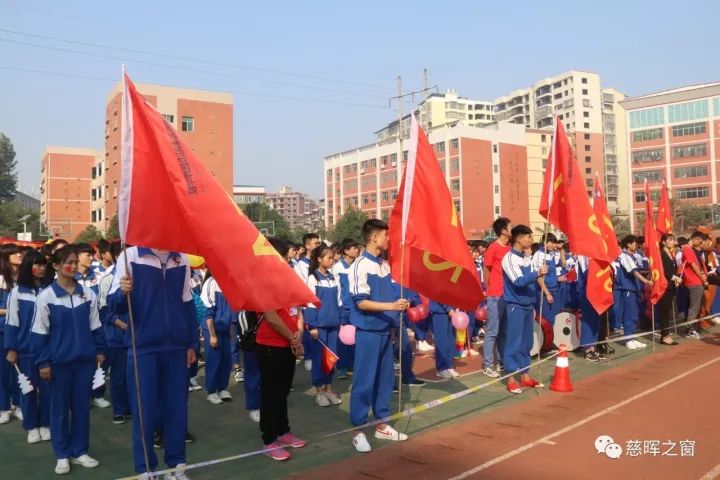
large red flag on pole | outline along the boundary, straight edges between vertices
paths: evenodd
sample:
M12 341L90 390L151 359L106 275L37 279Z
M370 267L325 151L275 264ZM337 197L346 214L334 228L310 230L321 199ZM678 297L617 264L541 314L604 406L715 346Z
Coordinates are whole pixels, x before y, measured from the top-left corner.
M658 240L657 231L653 219L653 210L647 180L645 180L645 193L646 201L644 231L645 238L646 252L650 265L650 278L653 282L649 298L650 302L654 305L658 302L663 295L667 287L667 280L664 274L663 265Z
M138 92L128 76L123 74L124 89L123 100L121 183L119 198L119 224L121 241L140 246L202 255L232 307L238 310L267 311L319 301L239 208L168 122Z
M673 227L672 217L666 183L663 181L658 209L656 227L659 234L672 233Z
M552 149L548 159L541 198L539 213L555 226L567 235L573 252L591 258L608 261L607 254L603 245L599 221L590 205L584 176L580 172L579 168L561 121L556 118Z
M432 148L425 134L411 114L411 131L408 158L398 196L390 218L390 264L393 278L407 287L433 300L467 310L475 309L484 296L462 227L449 190Z
M607 260L593 259L589 260L588 278L586 295L593 308L599 313L605 312L613 303L613 283L610 260L617 258L622 253L618 245L611 219L607 207L603 191L598 174L595 175L593 210L597 219L607 257Z

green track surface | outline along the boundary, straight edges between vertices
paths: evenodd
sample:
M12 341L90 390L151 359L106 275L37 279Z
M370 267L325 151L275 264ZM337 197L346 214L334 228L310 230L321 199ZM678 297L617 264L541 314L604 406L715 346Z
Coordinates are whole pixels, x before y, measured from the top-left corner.
M309 441L307 448L292 450L293 458L285 463L275 462L261 455L222 463L189 471L189 476L194 479L229 479L233 478L278 479L297 472L332 463L357 454L352 446L350 433L323 439L327 434L349 428L349 380L335 380L335 390L342 393L343 403L340 407L322 408L315 406L309 376L300 363L296 371L294 389L289 398L290 417L293 433ZM190 430L198 439L187 448L188 464L222 458L256 450L261 447L258 424L251 422L244 408L243 384L230 381L234 402L216 406L206 401L204 391L190 393ZM89 470L74 465L68 478L83 479L118 478L133 474L131 448L132 421L120 426L112 425L110 409L93 408L91 412L90 454L102 463L97 469ZM488 415L493 410L513 403L532 400L536 395L558 395L545 389L541 392L525 391L522 395L510 396L502 385L497 383L478 392L399 421L395 427L413 434L460 421L470 415ZM26 435L18 421L14 420L9 424L0 426L0 478L29 480L53 478L55 461L49 442L32 445L26 444ZM423 388L403 389L403 407L407 408L489 381L487 377L477 373L438 383L429 383ZM570 357L571 375L574 382L653 353L650 345L643 350L630 351L615 344L617 352L609 362L593 364L574 354ZM553 359L541 365L541 379L546 385L550 383L555 363ZM378 441L367 435L374 448L389 448L391 443ZM162 450L156 450L162 467ZM671 347L656 346L659 352ZM531 374L538 373L535 366ZM372 453L366 459L372 461ZM680 339L680 342L695 341Z

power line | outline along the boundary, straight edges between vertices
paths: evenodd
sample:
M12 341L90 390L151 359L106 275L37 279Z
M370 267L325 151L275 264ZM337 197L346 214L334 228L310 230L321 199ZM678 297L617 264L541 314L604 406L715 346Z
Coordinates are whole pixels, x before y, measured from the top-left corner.
M387 86L366 83L333 78L329 77L277 70L223 62L163 53L153 52L145 50L133 49L89 42L85 42L38 34L21 32L4 28L0 28L0 32L47 40L56 41L76 45L138 54L211 65L234 68L266 73L296 77L348 85L352 85L385 90L390 90Z
M350 106L388 109L383 105L349 102L338 100L288 96L256 93L232 90L229 90L228 93L244 96L267 98L315 103L323 103ZM120 80L106 77L100 77L87 75L66 73L24 68L11 66L0 65L0 70L12 71L42 75L56 76L60 77L86 79L111 82L115 83Z

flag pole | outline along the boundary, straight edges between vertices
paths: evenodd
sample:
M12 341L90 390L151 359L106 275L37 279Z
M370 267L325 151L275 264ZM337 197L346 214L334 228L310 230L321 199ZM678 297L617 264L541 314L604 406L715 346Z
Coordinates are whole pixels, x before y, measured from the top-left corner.
M398 351L399 363L400 367L398 373L398 415L402 412L403 403L402 402L402 386L403 364L404 322L405 312L401 311L399 316L398 343L399 341ZM397 170L402 163L403 151L403 130L402 126L403 108L402 80L401 76L397 76L398 101L398 139L399 148L398 161L395 165ZM405 252L404 233L403 231L400 243L400 254L401 258L400 265L401 270L400 275L400 299L404 298L404 284L406 279L404 279L404 262Z
M655 331L655 310L654 306L651 301L651 312L652 332L652 347L654 353L656 348Z

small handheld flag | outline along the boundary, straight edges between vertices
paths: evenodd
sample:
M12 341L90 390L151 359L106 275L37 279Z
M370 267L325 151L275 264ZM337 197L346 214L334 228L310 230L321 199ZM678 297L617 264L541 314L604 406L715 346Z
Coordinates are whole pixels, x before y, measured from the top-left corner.
M34 390L34 388L27 376L22 373L16 363L14 366L18 375L18 383L20 388L23 395L26 395Z
M98 367L94 374L93 378L92 389L95 390L99 388L105 384L105 373L103 369L99 366Z

